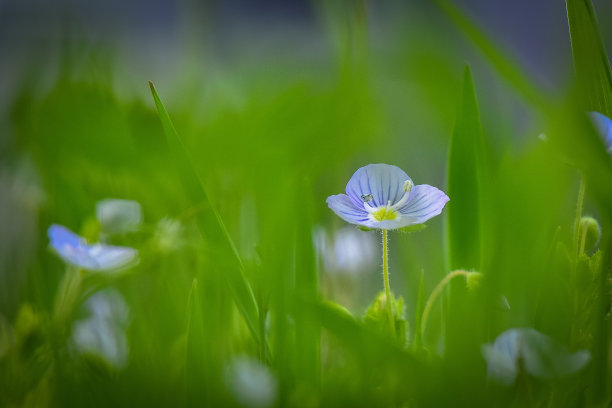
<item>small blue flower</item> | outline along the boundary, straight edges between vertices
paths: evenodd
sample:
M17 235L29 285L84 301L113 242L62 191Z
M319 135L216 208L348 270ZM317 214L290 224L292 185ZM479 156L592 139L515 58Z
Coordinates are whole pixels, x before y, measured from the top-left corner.
M562 377L581 370L590 361L590 355L588 351L582 350L572 354L547 336L533 329L525 328L514 328L506 331L499 335L493 344L486 344L482 346L482 353L487 362L489 378L493 379L505 385L512 385L515 381L522 367L529 374L535 377L546 379Z
M449 199L445 193L434 187L427 185L415 185L405 172L396 166L384 164L370 164L358 169L351 178L346 187L346 194L333 195L327 198L328 205L336 214L349 223L377 229L391 230L417 224L421 224L440 213Z
M612 153L612 120L606 116L598 112L589 112L589 115L599 133L604 140L608 152Z
M98 243L90 245L86 243L84 239L62 226L53 224L49 227L48 232L50 243L53 248L64 261L80 268L93 271L100 271L118 269L129 265L137 260L138 251L132 248L107 245Z
M73 325L72 339L74 348L79 354L94 354L103 358L114 367L121 368L125 366L129 353L129 348L125 330L129 320L129 309L123 297L116 290L108 289L91 296L84 304L90 315L86 318L76 321Z

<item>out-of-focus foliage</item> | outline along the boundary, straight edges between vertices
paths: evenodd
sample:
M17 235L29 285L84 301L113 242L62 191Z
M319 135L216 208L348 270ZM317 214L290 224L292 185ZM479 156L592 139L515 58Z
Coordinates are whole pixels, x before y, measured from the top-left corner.
M377 4L359 1L315 1L309 9L316 24L303 32L286 24L266 38L251 26L238 33L235 45L227 33L214 37L215 8L180 2L178 39L184 48L174 53L162 42L147 45L169 65L133 69L140 56L124 53L130 38L119 36L118 44L91 42L66 18L58 55L32 47L26 69L12 73L16 85L0 115L0 395L0 407L83 406L324 406L604 406L610 402L609 324L612 211L612 159L586 112L612 113L609 62L597 22L608 24L588 0L566 0L571 42L557 44L573 51L576 73L553 94L543 89L465 7L445 0L433 4ZM389 231L389 268L395 313L395 337L384 326L386 304L380 268L380 232L349 226L327 209L325 198L342 190L353 171L369 163L391 163L403 168L416 184L437 185L451 197L444 214L408 231ZM86 251L108 245L138 250L138 261L107 274L73 261L74 245L51 248L46 232L52 224L62 225L82 237L78 247ZM502 371L505 381L490 375Z

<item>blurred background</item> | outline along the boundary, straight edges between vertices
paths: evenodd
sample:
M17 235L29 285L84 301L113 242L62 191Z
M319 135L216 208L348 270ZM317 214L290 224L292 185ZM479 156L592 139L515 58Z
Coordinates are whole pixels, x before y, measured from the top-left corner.
M96 202L109 197L135 200L142 205L143 227L137 232L119 236L111 243L139 248L142 262L128 275L92 283L97 294L84 300L72 329L88 345L86 315L117 321L97 339L111 338L112 347L93 347L114 368L109 374L90 361L73 360L45 378L48 368L26 369L3 389L8 406L56 404L169 405L178 400L258 406L333 406L352 401L356 406L397 401L360 386L385 380L402 389L398 367L381 365L389 377L368 378L368 368L377 367L378 349L362 359L350 357L337 338L323 331L321 368L300 361L299 316L286 317L299 277L299 249L313 247L317 274L309 297L336 302L360 317L382 287L379 234L349 227L326 207L326 196L341 193L354 170L369 163L393 163L407 172L416 184L430 184L447 191L447 160L465 64L471 66L492 173L493 216L486 225L493 235L487 273L495 275L495 296L503 294L512 311L487 314L495 322L484 337L490 341L507 327L535 325L562 343L570 318L564 314L563 290L547 258L557 226L569 242L579 180L576 169L547 149L544 135L555 129L538 110L521 99L432 1L194 1L86 1L0 0L0 314L15 327L28 304L32 327L50 313L66 267L49 248L46 232L51 223L62 224L93 242L100 238L95 212ZM562 1L454 1L551 99L566 99L573 83L573 65L566 9ZM404 298L409 325L414 323L421 273L427 294L448 271L443 215L429 221L427 230L411 234L391 234L391 287ZM264 367L254 363L266 353L250 336L224 279L228 254L214 244L223 238L200 236L196 220L215 205L240 253L259 308L261 329L269 333L276 359ZM170 152L146 81L153 81L211 201L196 203L181 181L176 158ZM462 389L436 360L416 398L427 406L440 406L457 396L468 399L472 386ZM612 2L593 0L603 39L609 51L612 41ZM443 314L436 308L426 340L433 355L444 350ZM203 347L191 361L186 339L199 316ZM481 356L466 380L476 387L487 373ZM322 391L313 394L308 369L324 373ZM440 375L449 388L448 401L434 393ZM202 382L198 392L177 398L193 378ZM600 210L586 194L585 212L599 218ZM312 243L298 240L303 219ZM195 278L202 307L192 306ZM544 312L535 299L550 299Z

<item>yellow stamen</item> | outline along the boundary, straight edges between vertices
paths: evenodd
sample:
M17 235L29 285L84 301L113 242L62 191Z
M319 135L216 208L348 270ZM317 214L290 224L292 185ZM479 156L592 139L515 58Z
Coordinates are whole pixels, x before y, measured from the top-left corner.
M372 216L376 221L393 220L397 218L397 213L393 210L387 207L382 207L378 209L371 213Z

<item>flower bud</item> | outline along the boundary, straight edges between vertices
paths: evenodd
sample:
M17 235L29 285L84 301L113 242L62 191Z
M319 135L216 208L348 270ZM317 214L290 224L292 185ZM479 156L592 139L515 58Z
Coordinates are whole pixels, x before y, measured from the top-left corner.
M467 273L466 280L466 284L469 291L474 291L478 289L481 285L482 277L483 279L483 274L478 272L472 271Z
M580 221L580 233L584 234L585 229L586 230L584 250L588 252L598 245L599 241L601 237L601 229L600 225L597 220L592 217L587 216L583 216Z

